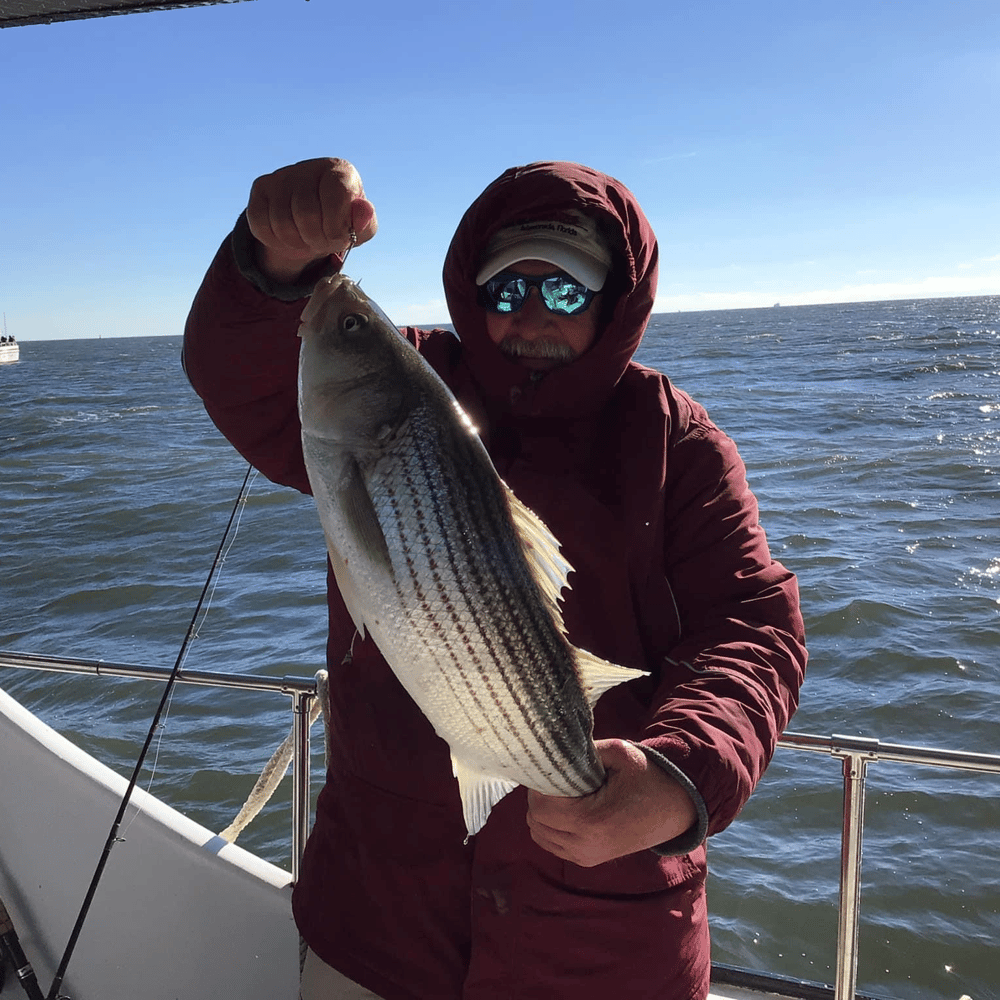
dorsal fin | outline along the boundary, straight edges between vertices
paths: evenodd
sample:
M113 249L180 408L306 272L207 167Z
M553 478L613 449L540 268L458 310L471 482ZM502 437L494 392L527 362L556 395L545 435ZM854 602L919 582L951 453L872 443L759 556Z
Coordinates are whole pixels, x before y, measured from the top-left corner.
M505 484L515 527L530 569L559 628L566 633L558 600L562 589L568 586L567 577L574 569L561 555L559 543L538 516L519 500ZM619 666L583 650L573 647L581 684L588 701L592 707L604 692L620 683L647 676L645 671Z
M559 604L560 592L568 586L567 577L574 569L561 554L559 543L539 517L518 499L510 488L504 484L516 533L521 544L530 570L560 630L565 631Z

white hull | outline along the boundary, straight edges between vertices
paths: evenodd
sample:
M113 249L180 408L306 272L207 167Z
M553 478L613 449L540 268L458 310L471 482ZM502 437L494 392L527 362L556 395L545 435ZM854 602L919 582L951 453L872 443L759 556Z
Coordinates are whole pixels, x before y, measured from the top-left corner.
M299 938L290 913L291 875L230 843L139 789L132 798L141 811L130 808L120 836L125 840L114 847L60 992L76 1000L201 1000L213 997L265 997L269 1000L297 1000ZM52 730L0 688L0 892L43 994L47 994L128 782ZM732 987L716 987L711 997L717 1000L760 1000L763 994ZM10 968L0 998L24 1000L25 993ZM345 997L356 995L345 979Z
M61 990L75 1000L205 1000L210 997L267 997L276 1000L297 1000L298 938L290 912L290 874L229 843L154 798L138 790L133 798L143 811L121 828L125 842L115 845ZM126 781L64 739L0 690L0 892L44 994L51 984L126 787ZM1 998L25 997L18 980L9 972Z
M17 343L11 344L0 344L0 364L11 362L15 362L19 360L19 346Z

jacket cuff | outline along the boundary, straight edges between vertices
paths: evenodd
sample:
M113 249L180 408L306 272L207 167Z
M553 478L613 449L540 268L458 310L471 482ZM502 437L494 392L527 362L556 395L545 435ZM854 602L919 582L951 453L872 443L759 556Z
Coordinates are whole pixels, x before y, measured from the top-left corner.
M697 818L694 824L686 831L678 836L651 849L657 855L670 857L688 854L704 842L708 832L708 811L702 796L688 777L671 761L656 750L641 743L632 744L642 751L649 761L659 767L682 786L689 795L696 807Z
M309 267L295 284L285 284L274 281L262 273L257 267L255 249L256 241L249 228L245 212L239 216L231 236L231 245L235 263L241 274L256 288L267 296L282 301L291 302L307 298L312 294L317 280L338 272L341 262L330 256Z

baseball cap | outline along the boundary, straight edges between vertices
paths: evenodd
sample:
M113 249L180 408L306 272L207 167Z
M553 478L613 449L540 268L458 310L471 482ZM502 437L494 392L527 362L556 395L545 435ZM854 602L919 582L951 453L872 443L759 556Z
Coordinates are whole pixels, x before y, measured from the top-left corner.
M599 291L603 288L612 260L609 249L592 221L576 215L571 221L530 220L502 229L491 239L484 254L484 262L476 277L476 284L481 285L513 263L522 260L535 259L545 261L561 269L593 291Z

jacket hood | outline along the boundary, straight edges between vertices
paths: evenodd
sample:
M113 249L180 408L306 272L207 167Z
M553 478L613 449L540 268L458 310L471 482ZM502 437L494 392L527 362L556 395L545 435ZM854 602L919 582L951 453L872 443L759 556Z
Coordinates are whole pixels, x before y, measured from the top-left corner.
M578 163L546 161L509 169L488 186L465 213L453 238L444 263L443 281L451 318L462 345L462 359L486 405L496 415L505 411L512 416L564 418L591 415L604 405L638 347L652 310L657 284L658 254L655 236L634 195L616 179ZM490 239L498 230L522 221L569 218L580 211L596 221L612 250L613 262L605 294L616 298L594 345L572 364L538 375L507 359L488 336L484 310L478 305L475 278Z

